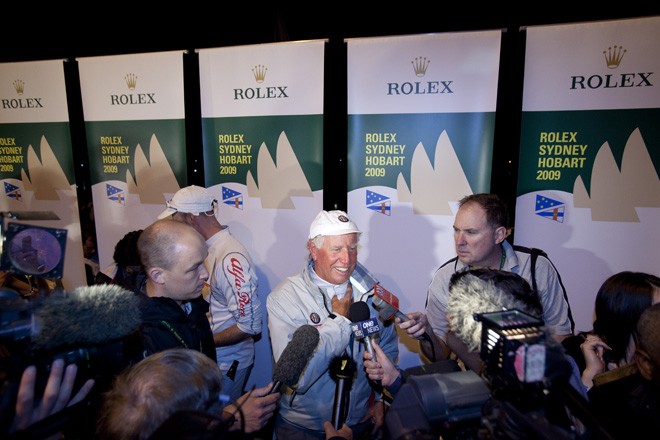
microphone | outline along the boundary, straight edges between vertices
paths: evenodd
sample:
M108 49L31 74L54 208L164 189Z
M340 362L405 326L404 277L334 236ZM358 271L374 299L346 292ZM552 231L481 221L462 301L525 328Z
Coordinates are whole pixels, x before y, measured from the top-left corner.
M349 311L349 318L352 322L351 329L356 338L364 340L367 351L371 354L372 360L376 360L375 352L374 352L372 344L372 338L380 332L378 321L376 318L369 318L370 314L369 307L365 301L359 301L351 304Z
M399 301L398 297L386 289L381 284L376 283L374 287L374 295L372 298L372 305L378 310L380 317L384 320L394 319L395 317L399 317L402 322L410 319L399 310Z
M340 429L346 420L348 405L348 399L350 395L350 391L354 375L357 370L356 362L351 358L346 355L334 357L330 362L329 373L332 379L337 383L333 408L332 422L335 429Z
M311 325L307 324L301 326L293 333L292 338L284 349L273 371L273 386L268 394L278 393L282 385L291 387L295 386L299 380L302 373L319 342L320 336L318 329Z
M55 292L50 296L33 302L14 314L14 320L10 322L3 321L3 327L0 331L0 337L18 341L25 339L29 341L29 348L35 350L49 350L61 347L84 345L96 345L127 336L138 328L141 322L139 307L139 300L136 294L117 285L104 284L80 287L71 292ZM10 315L4 307L0 311L0 315Z
M488 269L475 269L470 271L455 273L450 280L447 307L446 311L450 327L457 337L464 342L470 351L479 351L481 346L482 332L482 323L474 318L475 313L482 313L517 309L537 317L541 316L540 304L536 298L537 305L529 298L535 294L527 282L519 276L510 272L496 271Z
M374 307L379 312L379 316L385 321L398 317L403 322L410 320L404 313L399 310L399 301L398 297L386 289L381 284L377 283L374 286L374 295L372 298L372 303ZM431 337L425 332L421 337L431 343Z

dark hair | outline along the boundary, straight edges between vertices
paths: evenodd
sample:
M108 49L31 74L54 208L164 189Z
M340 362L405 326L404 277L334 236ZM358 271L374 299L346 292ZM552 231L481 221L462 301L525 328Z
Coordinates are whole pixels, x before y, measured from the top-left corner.
M660 278L651 274L640 272L623 271L609 277L601 286L597 294L595 302L595 320L593 326L594 333L600 336L612 349L607 354L610 361L617 362L625 358L627 348L634 333L638 321L643 311L653 304L654 288L660 288Z
M143 230L139 229L134 231L129 232L121 239L117 243L114 248L113 259L117 265L122 267L131 266L139 266L140 262L139 255L137 251L137 242L139 237Z
M482 193L478 194L474 194L463 197L458 203L459 208L467 204L474 203L479 205L485 210L488 223L495 228L502 226L508 228L510 220L507 206L504 202L498 195L489 193Z

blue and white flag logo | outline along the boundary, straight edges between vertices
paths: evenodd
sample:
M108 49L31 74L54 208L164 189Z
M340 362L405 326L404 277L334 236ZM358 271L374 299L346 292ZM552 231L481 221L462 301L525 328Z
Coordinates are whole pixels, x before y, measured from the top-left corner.
M222 185L222 202L228 206L232 206L238 209L243 209L243 198L242 193L236 191Z
M106 193L109 200L117 202L125 206L125 197L124 190L106 183Z
M390 198L375 192L366 189L366 206L367 208L378 212L385 215L391 215L391 200Z
M540 195L536 195L536 199L535 214L545 218L563 223L565 216L565 203L555 200Z
M22 201L22 197L21 188L17 186L11 184L7 182L4 182L5 193L7 197L13 198L18 201Z

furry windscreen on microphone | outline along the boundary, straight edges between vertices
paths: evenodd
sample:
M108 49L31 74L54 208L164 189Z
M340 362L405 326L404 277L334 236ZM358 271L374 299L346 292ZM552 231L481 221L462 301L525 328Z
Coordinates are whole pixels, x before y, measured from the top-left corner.
M127 335L139 327L141 319L136 294L117 285L105 284L79 287L72 292L65 292L54 294L46 298L34 313L35 327L31 347L41 349L49 349L81 344L95 344L104 343Z
M507 310L517 309L537 317L541 316L542 309L539 301L526 280L515 273L488 269L477 269L471 271L455 273L451 278L447 308L447 315L450 329L466 344L469 350L474 351L480 350L481 344L482 324L474 319L474 314Z

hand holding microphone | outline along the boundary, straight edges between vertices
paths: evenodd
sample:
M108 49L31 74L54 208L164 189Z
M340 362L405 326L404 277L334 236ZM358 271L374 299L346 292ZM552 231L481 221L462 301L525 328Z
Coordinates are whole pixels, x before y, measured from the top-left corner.
M377 283L374 286L374 295L372 299L372 305L378 310L380 319L387 320L399 318L399 327L407 333L412 339L424 339L431 342L429 332L433 332L428 326L427 316L421 312L414 312L410 314L411 318L399 310L399 300L397 296L387 290L381 284Z

